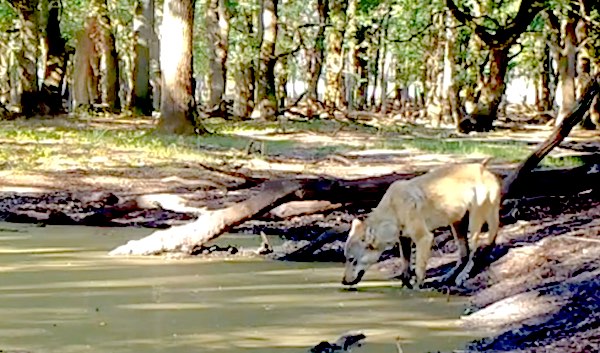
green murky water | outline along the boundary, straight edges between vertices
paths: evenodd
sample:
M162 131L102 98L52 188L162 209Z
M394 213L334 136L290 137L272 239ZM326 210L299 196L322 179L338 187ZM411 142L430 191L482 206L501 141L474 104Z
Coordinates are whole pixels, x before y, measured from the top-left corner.
M256 260L208 260L196 259L172 260L161 258L115 258L106 256L107 251L127 240L147 235L150 230L77 227L39 227L0 223L0 349L58 353L83 352L158 352L162 353L211 352L306 352L308 348L323 340L332 340L348 330L360 330L368 336L366 345L354 352L396 352L395 338L400 336L405 353L444 350L460 347L470 336L458 328L456 319L462 311L463 303L454 298L402 289L384 281L376 282L377 272L355 292L344 291L340 283L342 264L285 263ZM222 241L233 244L258 243L258 239L231 236Z

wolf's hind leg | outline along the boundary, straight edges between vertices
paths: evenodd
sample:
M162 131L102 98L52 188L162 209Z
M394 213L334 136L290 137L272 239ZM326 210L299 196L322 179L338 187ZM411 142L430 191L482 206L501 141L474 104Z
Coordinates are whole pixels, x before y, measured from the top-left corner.
M467 219L469 219L465 217L460 221L452 223L450 226L454 239L458 249L458 253L459 257L456 263L456 265L445 274L441 276L436 279L437 282L446 283L454 280L459 271L466 265L469 259L469 250L467 234Z

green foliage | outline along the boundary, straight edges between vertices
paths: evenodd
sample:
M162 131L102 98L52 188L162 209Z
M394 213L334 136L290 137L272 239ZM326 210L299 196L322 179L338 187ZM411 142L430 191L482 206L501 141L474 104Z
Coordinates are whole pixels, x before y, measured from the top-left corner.
M0 32L5 32L10 29L14 26L13 22L17 19L17 15L12 7L8 3L6 0L0 0Z

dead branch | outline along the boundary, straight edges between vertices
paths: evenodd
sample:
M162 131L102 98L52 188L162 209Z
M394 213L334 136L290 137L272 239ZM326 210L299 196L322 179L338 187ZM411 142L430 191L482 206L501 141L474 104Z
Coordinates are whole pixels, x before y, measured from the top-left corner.
M506 197L518 187L518 183L537 166L542 159L555 147L561 143L568 135L574 126L580 122L588 111L593 99L600 91L600 74L596 78L590 81L583 94L576 103L568 115L559 126L557 126L546 140L540 144L538 148L524 161L519 166L515 171L504 180L502 191L503 198Z

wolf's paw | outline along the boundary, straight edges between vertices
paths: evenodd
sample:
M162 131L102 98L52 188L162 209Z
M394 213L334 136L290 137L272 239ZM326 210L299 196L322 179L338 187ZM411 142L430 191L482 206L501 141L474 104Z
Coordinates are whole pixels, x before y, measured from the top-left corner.
M474 265L473 261L470 261L460 273L456 276L455 283L459 287L464 285L464 284L470 277L470 275Z

